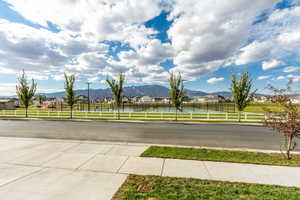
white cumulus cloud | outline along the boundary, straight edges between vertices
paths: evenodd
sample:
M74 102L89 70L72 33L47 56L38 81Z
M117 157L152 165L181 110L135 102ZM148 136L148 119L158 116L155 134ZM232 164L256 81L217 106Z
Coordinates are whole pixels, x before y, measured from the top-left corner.
M213 84L224 81L225 79L223 77L217 78L218 77L213 77L209 79L208 78L207 83L212 84Z
M63 71L85 77L92 81L97 77L110 76L115 77L120 72L126 72L127 82L167 82L170 71L181 72L185 80L197 80L201 76L206 75L213 76L213 73L222 67L247 64L255 62L262 62L262 70L270 70L283 65L291 54L300 55L299 21L299 10L297 6L292 8L277 10L273 8L281 0L224 0L220 1L202 0L174 0L170 1L158 0L55 0L49 1L27 0L4 0L17 12L30 21L43 27L36 28L23 24L0 19L0 73L14 73L23 69L34 74L36 79L43 80L50 78L57 80L63 80ZM167 33L167 43L155 38L155 35L160 32L151 27L146 27L145 22L154 18L167 9L170 13L167 20L173 21ZM262 23L253 23L263 12L271 15ZM162 66L167 60L176 66L170 69ZM52 32L49 24L57 28L58 32ZM118 51L112 53L113 49L118 49L113 44L117 43L120 47Z
M290 66L285 68L284 67L283 72L288 73L295 72L300 70L300 67L294 66Z
M278 80L285 80L287 78L284 76L279 76L275 79Z
M300 82L300 76L298 75L289 74L287 77L289 79L293 81L294 82Z
M262 62L262 68L263 70L267 70L279 67L280 66L284 64L282 62L275 59L274 59L270 61L266 61Z
M270 0L266 1L256 0L252 1L244 0L224 0L220 1L202 0L176 0L169 18L175 20L168 32L169 37L172 41L172 45L175 51L174 64L177 65L176 70L182 72L182 74L190 79L194 79L200 76L209 74L217 70L243 46L248 37L249 30L253 27L252 23L259 14L266 9L272 8L278 0ZM257 43L257 45L249 48L253 48L252 52L241 56L236 63L242 64L249 61L254 56L258 55L263 51L258 52L258 44L262 48L268 49L269 45Z
M257 77L257 80L262 80L269 79L273 76L269 75L264 75L266 76L261 76Z

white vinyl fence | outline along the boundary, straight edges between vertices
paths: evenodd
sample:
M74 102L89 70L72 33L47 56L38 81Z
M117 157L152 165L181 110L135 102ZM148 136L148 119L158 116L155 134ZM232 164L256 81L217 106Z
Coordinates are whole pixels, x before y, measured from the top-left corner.
M118 115L123 120L176 120L176 112L121 112L118 114L117 112L113 112L77 111L73 111L73 119L118 119ZM208 120L223 121L238 121L238 113L230 113L208 112L196 112L184 113L178 112L177 119L183 121L204 121ZM33 110L28 110L28 118L47 118L66 119L70 118L70 111L55 111ZM241 121L259 121L267 119L267 115L263 114L255 113L241 113ZM0 110L0 117L25 118L25 110Z

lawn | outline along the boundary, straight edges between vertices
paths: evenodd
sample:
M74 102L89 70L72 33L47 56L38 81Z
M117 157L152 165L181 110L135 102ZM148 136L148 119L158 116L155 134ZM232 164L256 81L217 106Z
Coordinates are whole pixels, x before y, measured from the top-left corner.
M300 189L292 187L285 187L265 185L254 184L236 183L204 180L185 178L175 178L167 177L149 176L129 175L126 181L115 195L113 200L300 200Z
M278 112L282 111L281 106L277 105L279 104L273 103L251 103L250 105L245 108L245 112L256 113L264 113L266 112L266 108L272 111L273 112ZM299 109L299 113L300 111L300 104L297 104L297 105Z
M191 160L212 161L227 162L242 163L246 163L259 164L270 165L287 166L300 167L300 154L293 155L293 160L286 160L282 154L276 153L268 153L254 152L238 151L220 150L208 149L186 148L172 147L168 147L150 146L146 151L142 153L141 157L156 157L160 158L183 159Z

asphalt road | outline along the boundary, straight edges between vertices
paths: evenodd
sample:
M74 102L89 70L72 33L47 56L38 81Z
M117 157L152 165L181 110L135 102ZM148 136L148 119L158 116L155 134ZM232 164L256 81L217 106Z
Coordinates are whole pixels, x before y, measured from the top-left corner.
M27 137L33 137L59 139L94 140L117 141L128 142L151 143L168 144L217 147L240 148L248 148L263 149L278 150L283 141L283 137L275 132L264 127L257 126L221 124L217 125L213 124L186 124L164 123L150 122L152 123L133 123L119 122L97 121L86 122L80 121L72 121L22 120L0 120L0 136Z

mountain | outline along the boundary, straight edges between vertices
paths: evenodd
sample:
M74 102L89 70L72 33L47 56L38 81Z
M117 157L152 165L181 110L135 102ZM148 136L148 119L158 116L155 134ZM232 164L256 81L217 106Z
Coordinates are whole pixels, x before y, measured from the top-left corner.
M226 97L231 97L231 92L225 91L220 91L222 92L218 92L210 93L214 95L218 95Z
M161 97L165 97L169 96L169 89L163 86L157 85L145 85L141 86L134 86L124 87L124 95L128 97L142 96ZM100 98L111 97L111 90L108 88L104 89L90 89L90 97L93 98ZM186 92L188 96L204 96L210 94L221 95L226 97L231 96L231 92L225 92L205 93L207 92L188 90L187 88ZM65 93L62 91L63 92L49 93L44 93L47 97L52 98L57 98L64 97ZM87 90L76 90L76 95L83 95L87 96L88 92Z
M134 86L124 87L124 95L128 97L142 96L161 97L168 97L169 95L169 89L163 86L159 85L145 85L141 86ZM231 97L231 92L225 91L224 91L209 93L201 91L197 91L186 89L185 91L188 96L203 96L211 94L212 95L220 95L226 97ZM90 89L90 96L92 99L101 98L111 97L111 90L108 88L104 89ZM65 96L65 91L60 91L62 92L48 93L41 93L45 95L49 98L60 98ZM82 89L80 90L75 90L76 96L83 95L87 97L88 93L87 89ZM11 96L9 97L1 97L4 98L12 98L17 96ZM258 96L263 96L263 94L255 94Z
M202 91L194 91L186 89L187 90L185 90L187 95L190 96L204 96L210 94Z

